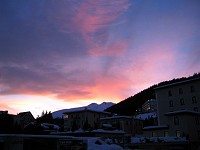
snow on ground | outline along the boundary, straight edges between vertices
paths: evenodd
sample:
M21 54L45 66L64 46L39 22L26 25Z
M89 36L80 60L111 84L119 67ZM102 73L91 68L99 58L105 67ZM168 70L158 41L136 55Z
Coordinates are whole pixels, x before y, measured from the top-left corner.
M97 138L92 138L88 139L88 148L86 149L91 150L123 150L123 148L118 145L114 144L107 144L110 143L102 140L103 139Z
M187 141L185 137L132 137L131 139L131 143L136 143L134 144L139 143L148 143L152 142L150 143L165 142L183 142Z
M142 119L143 120L148 119L152 117L152 118L156 118L157 117L157 113L155 112L152 112L148 113L138 114L134 116L136 119Z

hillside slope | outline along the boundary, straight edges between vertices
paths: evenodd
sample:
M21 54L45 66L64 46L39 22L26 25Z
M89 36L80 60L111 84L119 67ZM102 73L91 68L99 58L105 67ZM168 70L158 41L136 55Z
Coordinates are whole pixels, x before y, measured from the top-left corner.
M110 107L105 110L106 111L113 113L115 113L125 115L131 115L135 114L136 109L137 109L143 105L147 100L151 99L155 99L155 93L154 88L159 87L157 86L162 86L175 83L177 82L181 82L187 80L198 78L200 78L200 73L195 73L193 76L185 77L174 79L168 81L160 82L159 84L155 85L152 86L136 94L135 95L128 98L118 103L117 104Z

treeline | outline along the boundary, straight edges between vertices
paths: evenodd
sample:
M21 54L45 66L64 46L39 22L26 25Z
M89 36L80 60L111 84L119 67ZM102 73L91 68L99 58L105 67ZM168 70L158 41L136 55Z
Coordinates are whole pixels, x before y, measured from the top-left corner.
M158 84L152 86L136 94L135 95L128 98L118 103L117 104L110 107L105 110L106 111L113 113L115 113L125 115L131 115L135 114L137 109L143 105L147 100L151 99L155 99L155 92L154 88L161 86L162 86L175 83L178 82L180 82L192 79L200 78L200 73L195 73L194 75L187 77L185 77L174 79L167 81L161 82Z
M39 116L32 122L24 126L19 122L15 121L14 116L16 115L6 114L0 114L0 134L45 134L48 132L45 132L43 127L42 125L43 123L51 125L49 128L50 130L54 130L54 125L60 126L59 127L59 131L63 131L64 127L64 122L63 118L53 118L51 112L45 112L43 111L41 116Z

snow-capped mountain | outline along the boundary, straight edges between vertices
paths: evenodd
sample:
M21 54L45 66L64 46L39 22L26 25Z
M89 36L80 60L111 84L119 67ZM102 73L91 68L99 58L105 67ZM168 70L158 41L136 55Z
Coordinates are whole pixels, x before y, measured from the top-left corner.
M87 106L79 107L68 109L64 109L56 111L55 110L52 114L53 118L62 118L62 114L65 112L70 111L78 111L82 110L86 108L92 110L99 111L103 111L107 108L112 106L113 105L115 104L111 102L104 102L100 104L94 103L92 103Z

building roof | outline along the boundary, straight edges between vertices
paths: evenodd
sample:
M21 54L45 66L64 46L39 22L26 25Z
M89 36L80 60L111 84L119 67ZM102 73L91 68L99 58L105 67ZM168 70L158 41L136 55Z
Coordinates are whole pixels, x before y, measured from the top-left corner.
M98 113L111 114L109 112L101 111L90 109L89 109L85 107L81 107L77 108L74 108L66 110L63 114L75 113L80 112L89 111Z
M157 126L147 126L142 129L144 130L157 130L168 129L169 127L165 125L161 125Z
M192 79L186 79L182 81L174 82L176 83L171 83L164 85L159 86L153 89L155 89L155 90L168 87L177 85L186 83L198 80L200 80L200 78L194 78Z
M186 109L184 110L179 110L165 113L165 115L170 116L177 115L181 115L185 114L190 115L200 115L200 113L192 110L188 110Z
M114 116L110 117L100 118L100 120L104 120L117 119L132 119L132 117L130 116Z
M26 111L28 112L21 112L18 114L16 115L22 117L23 117L27 114L30 114L34 119L34 117L30 111Z

